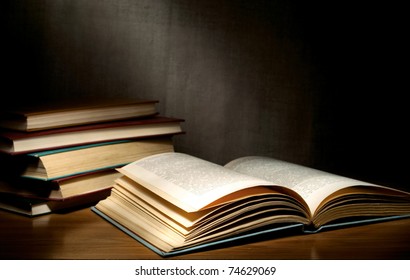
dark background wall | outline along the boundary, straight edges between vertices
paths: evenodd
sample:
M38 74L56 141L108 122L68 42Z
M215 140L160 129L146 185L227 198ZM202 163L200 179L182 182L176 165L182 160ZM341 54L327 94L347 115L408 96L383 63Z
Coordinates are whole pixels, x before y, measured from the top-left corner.
M408 111L405 99L408 89L405 72L404 55L408 50L405 44L407 33L403 8L387 4L327 3L328 1L243 1L215 0L201 1L179 0L60 0L16 1L1 1L2 25L2 107L23 102L45 102L51 100L131 96L147 99L158 99L161 114L185 119L184 128L187 133L175 139L176 149L222 164L238 156L254 154L271 156L367 180L406 188L410 178L406 161L408 157L407 115Z

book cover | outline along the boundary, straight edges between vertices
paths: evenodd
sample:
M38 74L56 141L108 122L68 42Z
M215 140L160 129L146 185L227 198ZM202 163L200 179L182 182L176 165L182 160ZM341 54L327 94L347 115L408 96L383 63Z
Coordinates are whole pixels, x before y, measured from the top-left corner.
M27 178L12 178L0 181L0 195L4 195L18 197L22 197L30 199L38 199L57 200L66 199L75 196L103 189L111 188L115 180L121 175L114 169L105 169L92 172L65 177L49 181L45 181Z
M110 195L110 188L99 190L71 197L66 199L52 200L28 198L24 197L0 194L0 209L11 212L31 217L47 214L54 212L63 211L67 212L82 207L80 208L90 207Z
M21 174L22 177L43 180L53 180L69 176L80 174L111 168L120 167L138 159L151 155L160 153L173 151L172 137L167 136L155 137L147 139L127 140L100 143L87 145L77 146L61 149L44 151L28 154L27 164Z
M157 113L155 105L159 101L149 100L140 100L126 99L106 100L95 99L91 100L83 100L74 102L66 101L58 103L54 102L50 104L37 104L19 108L14 108L0 113L0 127L16 130L25 131L31 131L79 125L109 121L126 119L153 115Z
M0 152L12 154L19 154L52 149L65 148L76 145L81 145L105 142L129 139L145 138L155 136L173 135L183 133L181 126L182 119L158 116L150 118L109 122L89 125L78 126L31 132L26 132L6 130L0 130Z
M144 239L103 212L92 206L90 209L99 216L143 245L154 252L163 257L169 257L186 254L203 250L210 250L222 246L226 247L231 246L236 246L242 242L250 242L264 238L271 239L301 234L313 234L328 230L333 230L353 226L357 226L380 222L384 222L399 219L410 218L410 215L406 215L375 218L370 218L348 222L344 222L326 225L316 229L307 229L303 223L294 223L278 225L271 227L259 228L256 230L209 242L188 248L171 251L164 251L158 248Z

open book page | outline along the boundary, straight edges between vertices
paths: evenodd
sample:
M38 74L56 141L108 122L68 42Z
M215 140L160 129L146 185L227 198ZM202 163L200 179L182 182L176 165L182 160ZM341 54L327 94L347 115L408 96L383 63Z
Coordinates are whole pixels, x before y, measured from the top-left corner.
M268 181L273 184L287 187L298 193L307 203L310 209L312 216L322 201L331 194L344 188L357 185L366 186L375 186L368 183L318 170L291 163L271 158L265 157L250 156L237 159L230 162L225 167L244 174L260 178Z
M216 200L233 192L256 186L268 186L272 184L265 180L238 173L234 171L201 159L181 153L165 153L144 158L119 169L120 172L160 196L187 212L192 212L200 210Z
M196 245L223 237L225 238L234 235L263 226L293 222L308 223L307 219L298 215L291 214L295 211L293 203L288 203L284 200L273 201L268 198L261 198L257 201L249 200L244 205L242 200L235 205L229 204L213 210L208 209L200 212L206 212L201 214L205 218L199 223L192 227L187 228L170 217L168 212L163 212L138 196L133 196L121 189L123 187L115 186L110 197L102 201L96 206L99 210L107 212L120 223L133 231L162 250L169 251L174 248ZM109 211L108 208L115 209L115 211ZM188 213L195 215L197 213Z
M212 208L201 211L194 212L188 213L182 210L166 200L124 176L116 180L116 184L115 189L124 193L124 190L133 195L128 195L128 197L133 197L129 199L138 200L138 204L143 205L148 208L150 213L155 213L156 217L166 215L179 224L187 228L192 227L196 223L202 218L212 211ZM165 218L161 218L164 220Z
M306 211L306 207L301 206L290 197L280 193L276 194L272 193L268 187L258 187L252 188L248 197L246 190L234 193L240 200L238 201L229 196L229 201L236 201L194 212L188 213L184 211L157 195L142 186L124 176L116 180L116 184L112 192L120 194L135 205L162 221L165 225L170 227L185 235L192 235L194 231L202 230L208 233L211 228L219 228L219 225L225 223L225 221L232 220L238 221L237 217L242 216L247 212L261 214L266 211L265 207L269 206L270 211L278 216L276 220L286 218L290 221L294 221L307 223ZM269 196L264 195L269 192Z

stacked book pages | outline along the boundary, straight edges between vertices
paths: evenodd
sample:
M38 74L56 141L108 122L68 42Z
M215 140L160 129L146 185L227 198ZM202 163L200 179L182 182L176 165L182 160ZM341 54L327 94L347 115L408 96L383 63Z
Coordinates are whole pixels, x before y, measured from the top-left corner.
M181 119L159 116L156 109L156 101L122 100L113 102L100 101L84 102L80 105L72 104L54 104L15 109L0 113L0 208L11 211L32 216L49 213L49 212L94 204L110 195L112 185L120 175L115 169L141 158L160 153L173 151L172 136L182 133Z
M401 218L410 217L410 193L403 191L357 180L268 157L252 156L238 158L223 166L183 153L169 152L146 157L117 169L123 176L116 180L110 196L96 204L91 210L152 250L162 256L169 256L244 242L261 238L270 238L276 235L313 233L337 228Z

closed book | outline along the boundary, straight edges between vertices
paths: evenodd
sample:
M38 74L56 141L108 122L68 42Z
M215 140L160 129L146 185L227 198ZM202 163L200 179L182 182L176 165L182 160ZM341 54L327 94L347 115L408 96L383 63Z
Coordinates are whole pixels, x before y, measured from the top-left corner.
M32 153L27 155L26 165L20 174L23 177L44 180L53 180L69 176L110 168L120 167L133 161L147 156L165 152L170 152L174 150L172 141L172 137L166 136L138 140L126 140L78 146L68 148Z
M89 207L95 205L99 201L109 196L111 190L108 188L75 196L65 199L53 199L53 200L29 198L21 196L0 194L0 209L28 216L35 216L47 214L54 212L67 212L80 207Z
M53 128L79 125L102 122L126 119L153 115L157 113L156 108L157 101L151 100L120 100L81 100L74 103L68 101L58 103L54 102L51 104L31 105L28 107L14 108L0 113L0 127L22 131L32 131L49 129Z
M115 181L120 175L113 169L107 169L83 174L66 177L50 181L46 181L24 178L14 178L0 181L0 195L8 195L22 197L30 199L38 199L57 200L66 199L75 196L97 191L99 190L111 188Z
M118 121L86 125L54 129L32 132L27 132L7 130L0 130L0 152L12 154L19 154L51 149L64 148L78 145L82 145L128 139L134 139L141 138L164 135L172 135L182 133L181 122L184 121L180 119L158 116L147 118Z

